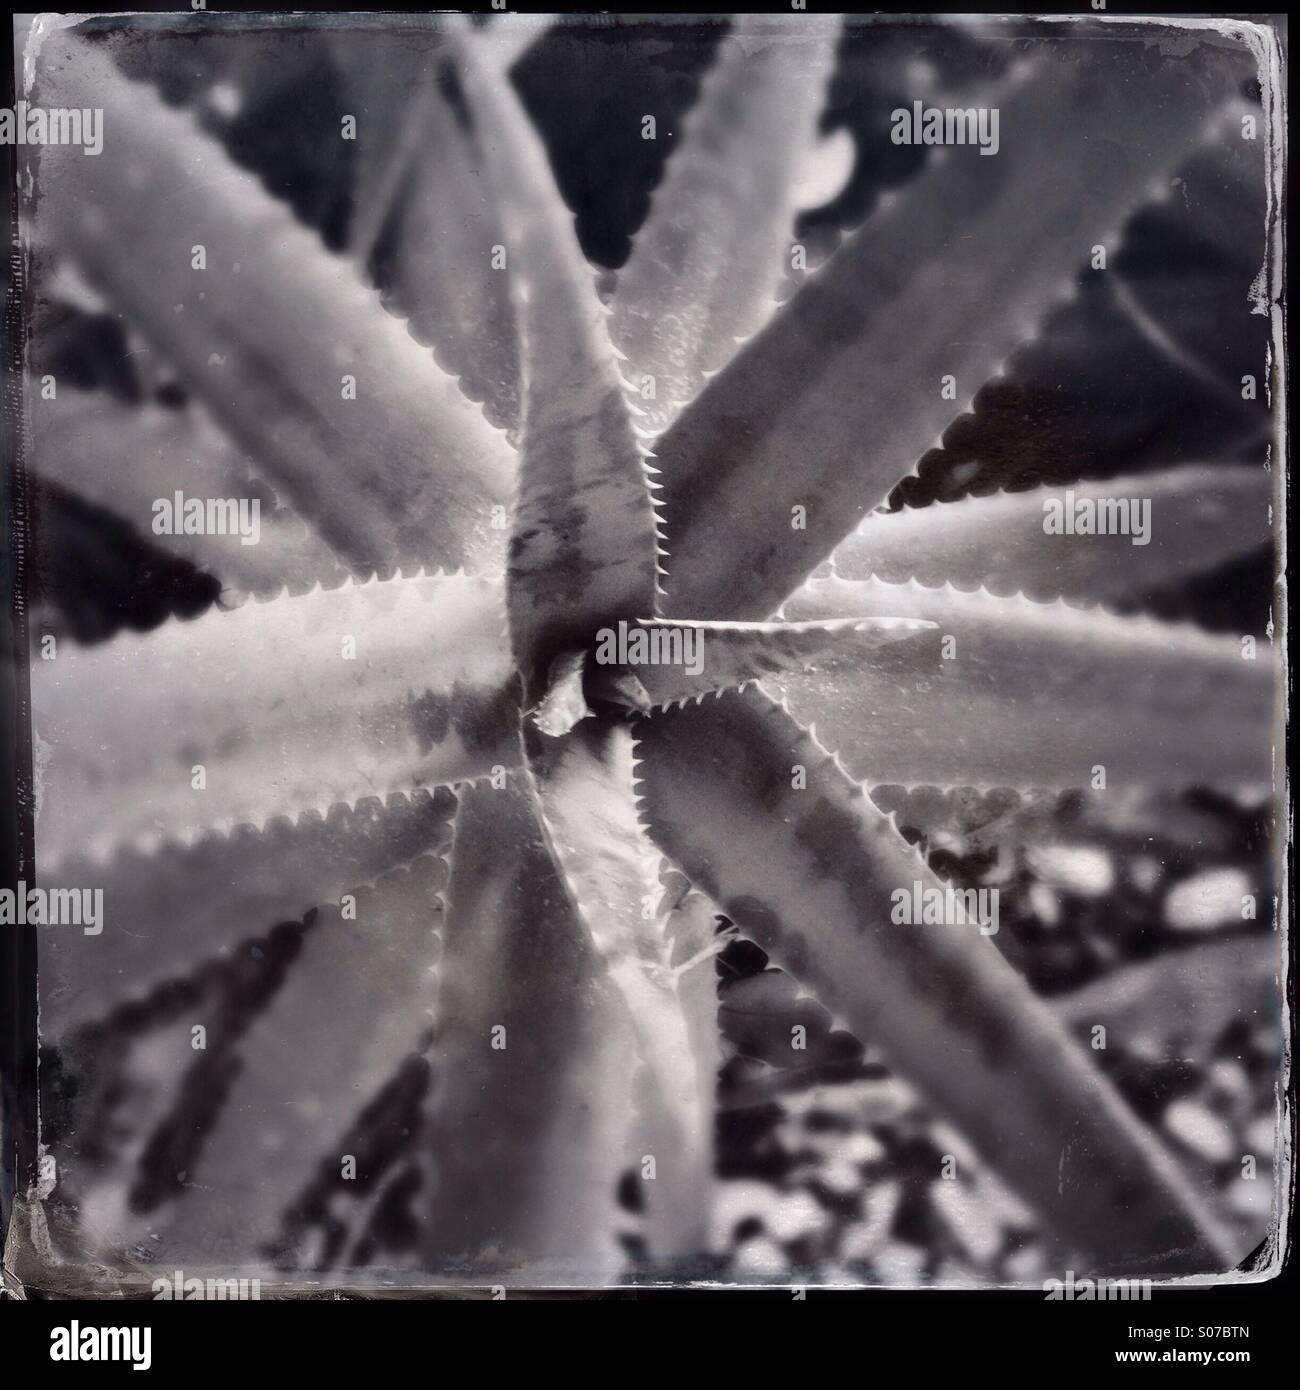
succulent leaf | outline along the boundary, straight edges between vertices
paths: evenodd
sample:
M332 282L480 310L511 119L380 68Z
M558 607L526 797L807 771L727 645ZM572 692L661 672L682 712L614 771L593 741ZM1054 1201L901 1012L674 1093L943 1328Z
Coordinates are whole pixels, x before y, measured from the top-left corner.
M1230 138L1202 146L1180 165L1166 197L1146 201L1126 221L1116 242L1106 241L1107 269L1094 250L1081 277L1078 297L1048 313L1034 338L1013 351L1000 375L979 388L969 413L957 418L894 493L893 501L915 505L1043 484L1128 475L1161 466L1199 465L1204 460L1265 459L1273 424L1267 400L1243 397L1242 375L1266 373L1269 331L1265 316L1241 311L1243 295L1253 298L1260 288L1268 225L1263 142Z
M411 331L426 344L471 400L482 401L488 418L501 428L517 428L520 408L519 346L507 266L495 261L505 242L504 224L475 112L465 103L446 37L420 27L340 35L353 111L358 110L359 175L355 186L350 251L367 263L382 235L387 249L377 268L385 301L407 318Z
M847 619L819 622L761 623L710 623L678 622L671 619L642 619L626 626L623 639L630 659L619 665L618 633L608 628L588 663L588 684L592 695L641 712L733 688L783 672L806 673L835 656L850 665L869 660L879 646L937 636L934 626L912 619ZM645 662L632 658L633 633L644 634L649 655ZM937 640L930 642L932 659L938 660ZM602 664L604 648L608 652L609 664ZM669 661L654 653L669 653Z
M1113 971L1094 982L1052 1001L1061 1018L1080 1031L1103 1025L1114 1044L1142 1056L1170 1049L1183 1056L1208 1057L1222 1034L1241 1018L1252 1018L1274 1027L1280 999L1278 984L1283 963L1278 941L1274 935L1252 932L1164 953L1151 960ZM1159 1018L1151 1001L1160 1000Z
M660 874L666 885L660 911L664 912L669 964L673 972L700 1081L698 1099L701 1108L699 1131L711 1148L716 1110L716 1079L722 1063L717 964L720 919L716 906L665 861ZM712 1194L713 1174L711 1165L702 1163L696 1176L703 1193L696 1201L707 1212ZM663 1205L651 1203L652 1215Z
M846 1019L858 1036L875 1038L1043 1216L1109 1268L1181 1270L1224 1267L1228 1248L1194 1189L977 926L901 924L891 918L895 893L940 886L924 862L806 731L759 691L649 717L640 723L646 815L657 841L761 947ZM803 768L807 786L794 790L792 768Z
M406 1057L418 1053L435 1017L437 949L447 868L440 858L428 856L381 882L371 899L362 898L354 921L334 907L324 909L303 934L302 947L280 987L238 1045L225 1096L178 1192L148 1219L156 1258L196 1270L215 1267L254 1273L282 1254L277 1244L283 1218L313 1178L323 1155L342 1168L348 1155L332 1151L357 1114Z
M40 162L41 200L35 219L36 235L74 260L88 280L162 352L264 474L319 526L325 539L358 571L390 570L405 559L455 566L475 558L486 565L500 548L490 509L506 497L514 471L514 455L505 439L360 281L353 267L333 256L248 174L232 169L220 145L201 135L190 118L118 74L106 54L70 37L61 40L59 61L44 52L41 99L57 106L101 108L115 136L93 160L74 147L49 146ZM195 268L196 247L203 247L206 268ZM132 273L144 261L151 274ZM292 303L291 315L273 306Z
M276 819L259 831L245 826L228 837L210 837L190 846L167 842L148 855L125 850L101 865L75 855L42 872L42 882L53 888L75 888L93 882L103 887L104 920L95 936L53 936L41 952L42 1033L57 1042L91 1021L107 1019L119 1007L148 999L158 987L230 957L240 943L283 922L300 920L311 907L331 902L432 850L448 837L453 793L440 789L382 802L369 797L353 807L335 805L325 815L305 814L295 823Z
M317 583L338 584L347 576L335 555L291 508L278 507L265 493L246 457L196 404L173 410L160 405L126 406L101 393L68 393L49 402L31 399L32 457L37 461L41 476L118 516L174 554L217 576L230 591L269 596L287 587L300 593ZM183 516L174 516L176 492L189 499L259 499L256 543L245 543L237 527L217 535L208 529L183 535ZM154 503L167 502L173 531L156 531Z
M908 643L882 650L870 665L856 670L825 669L815 680L784 676L777 681L799 719L811 722L856 776L877 784L1086 789L1098 785L1098 765L1110 790L1219 781L1238 786L1270 784L1273 765L1274 674L1269 644L1261 638L1256 659L1240 640L1150 619L956 589L829 579L807 582L784 610L797 619L856 613L935 621L951 655L921 670Z
M1069 489L1049 487L869 515L835 550L831 559L838 577L848 580L878 579L895 583L914 578L928 585L948 582L960 589L983 587L997 593L1021 593L1030 598L1108 601L1129 597L1223 563L1271 540L1271 476L1262 468L1190 467L1141 476L1074 483ZM1072 533L1077 514L1120 499L1147 504L1148 532L1140 544L1132 534L1046 534L1047 517L1068 514Z
M627 359L640 430L657 435L735 353L736 343L754 334L777 308L777 290L788 262L798 204L798 177L817 144L816 128L841 18L802 16L796 26L777 18L736 16L689 119L683 146L672 158L626 267L619 273L611 329L614 342ZM652 378L653 396L645 394L644 377Z
M700 1251L713 1142L703 1123L708 1111L702 1096L712 1084L711 1059L698 1057L681 997L668 924L661 910L660 858L639 822L634 781L635 750L627 725L582 722L563 740L537 740L530 761L553 853L596 950L626 1006L650 1077L640 1107L639 1130L650 1144L656 1168L648 1199L650 1237L659 1255L675 1255Z
M463 791L457 817L440 984L429 1129L435 1172L427 1235L429 1263L444 1277L479 1277L484 1270L524 1282L580 1283L616 1275L618 1267L616 1191L621 1172L634 1166L632 1078L639 1056L626 1007L611 984L556 866L541 828L537 800L525 778L512 778L500 789L487 782Z
M1205 137L1224 97L1221 72L1200 71L1182 60L1155 61L1141 40L1113 43L1104 82L1051 43L1043 45L1000 95L1001 147L991 160L970 148L941 151L903 195L871 217L681 415L655 446L664 474L670 564L666 606L699 618L764 618L862 517L880 503L1061 294L1093 245L1110 237L1125 213ZM1123 149L1125 158L1093 159L1091 150Z
M464 44L465 92L490 148L507 231L507 252L518 300L523 350L524 418L518 490L507 566L511 636L530 700L540 693L551 659L568 649L587 646L602 623L625 614L651 613L655 597L655 524L641 451L635 439L607 323L608 312L597 297L593 275L578 246L570 215L555 193L546 153L506 78Z
M101 858L122 844L148 848L170 838L186 843L203 832L263 824L273 816L326 811L336 803L472 779L518 761L518 687L505 643L498 585L461 576L416 576L258 602L141 634L124 634L101 648L63 647L33 685L33 728L40 743L37 822L38 861L43 873L76 854Z

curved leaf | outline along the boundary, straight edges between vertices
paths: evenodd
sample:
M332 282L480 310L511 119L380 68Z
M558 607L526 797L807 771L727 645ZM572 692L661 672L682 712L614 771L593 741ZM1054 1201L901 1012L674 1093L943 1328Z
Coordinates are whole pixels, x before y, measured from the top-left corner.
M1269 934L1245 933L1209 943L1167 951L1154 959L1112 971L1094 982L1052 1001L1062 1019L1081 1031L1102 1025L1116 1045L1142 1056L1173 1054L1208 1058L1226 1030L1245 1017L1276 1028L1281 996L1279 989L1282 960L1277 938Z
M465 102L444 33L409 20L396 29L360 30L351 26L337 37L353 109L358 112L358 167L350 250L367 262L382 236L383 245L376 269L385 300L408 318L409 326L472 400L481 401L491 422L505 429L519 425L519 346L507 266L498 265L494 253L505 241L503 220L474 111ZM502 42L496 25L478 43Z
M530 761L551 846L578 913L626 1007L650 1076L641 1104L638 1127L655 1162L652 1187L647 1187L651 1237L657 1255L693 1255L704 1249L704 1207L712 1165L712 1137L704 1128L711 1076L694 1049L696 1039L683 1008L668 922L661 911L659 857L638 820L634 781L634 746L627 726L582 723L563 740L537 740Z
M868 220L682 414L656 446L665 478L669 565L667 606L699 618L765 618L862 516L879 504L1058 297L1069 292L1071 275L1123 217L1203 139L1231 81L1217 49L1160 58L1139 39L1109 41L1104 63L1087 63L1058 43L1044 42L1007 89L985 99L1000 109L1000 148L991 159L972 148L945 149L899 197ZM955 394L944 395L945 377L955 379Z
M240 943L285 921L297 921L312 907L329 902L434 848L444 836L455 802L450 790L380 800L367 798L353 807L337 804L324 816L309 813L295 823L277 820L258 831L246 826L228 837L209 837L194 845L164 844L151 854L124 852L101 864L76 855L41 873L43 887L103 888L104 930L89 936L81 932L53 933L41 947L39 966L42 1034L57 1042L93 1020L102 1020L125 1005L148 1000L156 988L230 957Z
M333 551L290 509L277 506L243 454L203 412L192 405L178 411L160 406L124 406L105 396L66 393L50 403L31 400L29 466L36 473L119 516L162 547L219 577L225 587L237 592L267 595L286 588L299 593L317 583L338 584L347 576ZM236 527L223 534L183 534L184 512L174 506L178 491L187 501L212 499L258 501L257 536L247 544ZM155 530L155 502L166 501L172 533Z
M935 621L947 652L946 659L917 662L924 650L911 643L884 649L870 667L825 669L815 680L789 676L777 680L799 718L816 724L820 736L842 756L853 774L877 783L1127 789L1137 786L1221 782L1233 785L1269 785L1274 765L1275 675L1271 651L1262 638L1256 659L1240 640L1147 619L954 589L831 579L809 581L786 605L789 615L801 619L851 613Z
M511 636L531 701L545 686L550 661L567 649L586 646L607 619L653 611L656 567L654 518L640 450L633 434L602 304L597 297L592 272L581 254L568 212L556 194L545 151L506 78L464 44L465 93L490 149L507 231L507 253L518 297L524 360L524 423L519 481L508 563Z
M38 863L43 873L74 854L101 857L120 845L148 846L312 810L323 813L336 803L471 779L518 761L518 687L504 642L498 586L456 575L389 580L248 604L231 612L213 611L192 622L172 622L144 636L125 634L99 648L60 647L54 660L34 662L32 704L38 752L36 835Z
M513 1284L606 1282L618 1272L616 1190L620 1175L634 1165L632 1079L639 1057L630 1021L574 907L539 826L537 801L525 781L516 778L500 789L486 783L464 792L456 826L434 1050L437 1076L428 1112L435 1181L426 1237L427 1263L442 1276L481 1279L485 1272Z
M380 884L372 898L359 901L356 921L327 908L303 935L302 948L275 995L238 1044L225 1084L227 1094L198 1145L178 1192L149 1218L154 1258L197 1272L214 1267L254 1274L266 1269L277 1245L283 1217L325 1160L343 1166L348 1155L330 1150L346 1133L355 1115L407 1056L417 1053L435 1015L435 977L447 866L428 856Z
M875 1039L1040 1213L1106 1270L1141 1269L1163 1274L1230 1267L1231 1249L1203 1209L1204 1201L976 924L901 924L895 920L896 894L941 887L927 866L806 732L762 694L752 692L649 717L640 723L646 811L656 840L773 958L841 1015L858 1036Z
M784 672L806 673L835 656L850 664L870 659L875 650L885 645L937 634L931 625L910 619L848 619L819 622L735 623L676 622L670 619L644 619L603 631L588 664L588 680L593 695L641 712L672 703L701 698Z
M840 19L810 16L789 19L736 16L688 120L683 146L671 159L626 267L619 273L610 328L614 342L627 359L633 388L641 388L644 374L653 377L654 395L638 397L638 428L653 435L662 431L700 390L707 375L726 365L738 342L756 332L777 308L777 292L793 238L799 176L815 145L817 119L831 67Z
M1272 540L1270 475L1261 467L1185 467L1149 475L1074 483L1070 488L1049 487L869 515L830 557L837 576L847 580L877 579L896 583L915 578L926 584L951 583L960 589L983 587L995 593L1021 593L1030 598L1105 601L1132 596L1226 562ZM1072 530L1077 518L1120 500L1143 504L1135 519L1147 525L1146 537L1136 544L1134 534L1048 534L1045 526L1067 516Z
M36 240L70 255L90 281L179 369L185 382L339 553L362 573L416 559L451 566L500 553L490 508L505 498L515 467L510 446L398 321L385 313L348 264L332 255L249 175L233 168L219 145L200 134L191 119L117 73L107 54L71 37L48 38L37 57L39 99L53 106L101 108L107 136L100 156L85 159L80 148L52 145L41 150L37 174L40 197L33 223ZM195 268L200 246L205 268Z

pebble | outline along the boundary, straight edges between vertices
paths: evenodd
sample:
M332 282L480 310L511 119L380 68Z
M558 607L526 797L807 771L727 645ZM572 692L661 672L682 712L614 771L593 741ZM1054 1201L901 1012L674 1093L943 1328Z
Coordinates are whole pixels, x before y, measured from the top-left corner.
M784 1243L816 1236L824 1233L829 1223L829 1216L810 1192L780 1193L765 1219L765 1228L774 1240Z
M917 1104L916 1094L903 1082L894 1078L857 1083L854 1089L853 1099L858 1114L866 1124L887 1124L895 1122L913 1110Z
M1240 870L1230 868L1209 870L1182 881L1171 888L1165 898L1163 915L1167 926L1181 930L1205 930L1242 921L1242 899L1250 890L1249 880Z
M803 1117L823 1103L821 1087L815 1087L804 1091L794 1091L782 1097L781 1104L786 1121L798 1119Z
M991 1172L987 1171L976 1176L976 1184L980 1202L996 1215L1003 1225L1023 1230L1033 1230L1040 1224L1033 1211L1009 1188Z
M1178 1100L1169 1105L1164 1114L1164 1124L1168 1131L1185 1146L1211 1163L1224 1163L1232 1157L1236 1148L1231 1130L1226 1123L1195 1100Z
M1162 871L1162 867L1159 861L1147 856L1139 856L1133 860L1129 870L1133 883L1140 891L1149 893L1157 887Z
M863 1284L861 1276L837 1261L830 1261L822 1267L817 1280L819 1284L832 1287L862 1288Z
M730 1248L736 1228L744 1221L755 1220L765 1223L779 1196L769 1184L751 1180L736 1180L717 1183L710 1218L711 1232L710 1243L713 1250L724 1251Z
M902 1196L901 1184L890 1180L871 1187L864 1196L864 1218L847 1226L841 1234L839 1254L843 1260L864 1261L871 1258L887 1239Z
M1245 1152L1253 1154L1258 1163L1272 1163L1276 1145L1277 1125L1275 1116L1271 1112L1261 1116L1248 1127L1245 1136Z
M928 1283L935 1287L954 1289L968 1289L987 1285L991 1281L988 1272L954 1258L943 1260L935 1269Z
M856 1132L842 1138L837 1147L837 1156L847 1162L857 1165L864 1165L880 1161L885 1157L886 1151L883 1145L874 1135L864 1132Z
M879 1249L873 1259L873 1267L884 1282L894 1284L915 1285L920 1283L927 1260L927 1252L920 1247L893 1241Z
M813 1136L808 1132L802 1122L783 1119L773 1129L773 1140L787 1154L798 1155L813 1148L812 1140Z
M1267 1221L1271 1215L1274 1195L1273 1183L1267 1173L1252 1179L1238 1177L1228 1187L1225 1194L1225 1200L1228 1207L1234 1214L1261 1222Z
M1111 891L1115 881L1115 870L1110 854L1102 849L1086 845L1068 845L1061 844L1030 849L1026 854L1026 864L1040 880L1057 889L1083 897L1099 897Z
M957 1181L948 1180L932 1183L929 1190L932 1203L968 1255L980 1265L987 1268L1002 1247L1003 1235L1001 1226L993 1212L973 1191Z
M809 1175L825 1187L828 1191L838 1197L848 1197L858 1191L862 1184L862 1176L857 1165L846 1160L841 1156L835 1156L813 1170Z
M1035 916L1046 926L1052 927L1058 924L1061 916L1059 899L1052 887L1042 881L1036 881L1030 885L1028 892L1029 904Z
M1043 1250L1038 1246L1030 1244L1022 1247L1007 1257L1004 1263L1004 1268L1008 1278L1017 1283L1038 1284L1045 1276L1046 1262Z
M1245 1071L1237 1062L1225 1059L1215 1062L1210 1069L1208 1077L1210 1088L1216 1098L1235 1106L1248 1104L1250 1097L1250 1081Z
M780 1279L788 1274L789 1266L785 1254L777 1244L765 1237L758 1237L744 1242L736 1251L733 1257L732 1266L734 1275L742 1281L747 1279L760 1281Z
M946 1155L950 1155L956 1159L959 1169L965 1169L968 1173L980 1170L983 1166L974 1149L960 1132L945 1122L936 1120L932 1127L932 1136L937 1147Z
M1271 1063L1280 1056L1278 1031L1275 1025L1271 1026L1265 1024L1252 1029L1250 1041L1251 1050L1260 1057L1268 1059Z
M238 115L243 103L240 91L231 82L216 82L207 94L207 102L219 115L228 120L232 120Z

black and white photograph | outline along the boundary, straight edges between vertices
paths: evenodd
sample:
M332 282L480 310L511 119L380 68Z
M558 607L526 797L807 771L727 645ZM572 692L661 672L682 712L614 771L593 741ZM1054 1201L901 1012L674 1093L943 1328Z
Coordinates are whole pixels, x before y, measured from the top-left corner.
M180 1373L200 1354L158 1302L364 1301L372 1328L448 1301L847 1301L869 1320L1000 1309L1029 1324L1063 1301L1125 1306L1066 1318L1090 1364L1246 1362L1289 1266L1292 1212L1285 271L1286 21L1282 16L1120 12L845 14L796 3L764 13L245 11L179 3L142 12L15 13L0 136L10 217L4 320L4 868L0 883L0 1342L26 1322L37 1375L80 1360Z

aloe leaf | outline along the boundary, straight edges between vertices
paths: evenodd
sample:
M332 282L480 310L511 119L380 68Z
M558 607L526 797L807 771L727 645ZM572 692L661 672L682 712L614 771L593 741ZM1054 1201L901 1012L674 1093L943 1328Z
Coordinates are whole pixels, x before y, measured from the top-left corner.
M1144 786L1220 782L1232 785L1268 785L1272 776L1275 681L1270 645L1261 638L1256 659L1242 640L1149 619L956 589L829 579L806 583L784 610L793 618L885 614L936 622L951 658L920 663L911 643L883 649L867 668L827 667L814 679L779 677L797 718L815 723L820 737L839 753L854 776L884 783L1124 790Z
M817 144L816 130L841 18L804 16L796 22L737 15L690 115L680 151L672 156L626 267L619 273L610 330L615 344L628 360L627 373L640 392L638 427L651 435L662 431L700 390L708 374L726 365L738 343L758 330L777 308L777 291L788 265L797 209L798 179Z
M540 822L537 800L526 779L512 779L499 789L486 782L463 792L456 824L440 985L429 1129L435 1176L426 1236L428 1265L442 1275L481 1278L485 1272L515 1282L605 1283L618 1273L616 1188L623 1173L634 1166L632 1077L640 1060L625 1006L608 979L551 856Z
M1013 858L1023 847L1061 840L1127 856L1175 857L1188 852L1214 856L1230 856L1241 832L1237 816L1241 806L1233 797L1225 803L1204 800L1198 792L1140 787L1121 792L998 788L993 791L961 786L875 784L871 790L873 802L905 831L921 832L929 848L942 848L965 854L1000 848Z
M661 911L660 858L638 820L635 786L635 750L627 726L582 723L563 740L537 739L530 761L551 846L578 913L626 1007L650 1076L641 1104L638 1129L651 1146L647 1156L654 1159L653 1185L645 1185L651 1246L660 1256L683 1256L704 1249L704 1200L712 1167L712 1136L705 1130L706 1092L713 1084L708 1060L697 1057L679 988L668 925Z
M349 26L329 38L341 71L349 111L357 116L357 156L351 191L351 214L347 237L348 252L361 264L369 267L377 246L391 225L420 149L436 118L439 95L432 78L443 40L437 32L422 32L413 26L398 32Z
M472 134L472 115L460 106L454 85L446 81L447 40L444 17L388 17L381 28L352 23L330 36L351 106L358 114L356 169L349 243L352 254L366 261L382 235L429 135L429 121L454 114L462 128L461 144L443 151L448 179L470 179L457 186L461 194L485 192L479 181L481 155ZM492 62L504 74L542 31L534 17L510 16L507 21L476 32L473 42L491 50Z
M298 1193L283 1219L275 1247L277 1264L284 1270L383 1268L386 1281L412 1283L411 1271L418 1266L419 1226L416 1204L427 1199L423 1173L413 1151L422 1141L421 1107L433 1081L424 1037L355 1113L337 1148L356 1157L355 1175L346 1178L329 1156L321 1163L311 1183Z
M1253 932L1180 949L1170 949L1151 960L1122 967L1051 1002L1061 1018L1080 1031L1103 1025L1110 1043L1142 1057L1175 1055L1209 1058L1225 1032L1241 1019L1251 1019L1272 1030L1278 1026L1282 961L1277 936Z
M1241 398L1242 347L1259 363L1267 337L1262 324L1233 324L1228 314L1237 307L1239 287L1252 281L1267 258L1267 142L1237 138L1203 151L1182 172L1176 196L1146 209L1128 226L1117 266L1120 274L1109 282L1134 325L1169 362L1238 410L1252 410ZM1207 334L1204 327L1211 322L1224 325L1219 333Z
M419 26L404 26L396 32L346 32L338 37L351 101L358 114L358 165L350 251L365 264L383 234L386 249L376 268L385 301L406 317L411 331L426 344L471 400L481 401L492 424L511 429L519 424L519 351L508 269L495 261L505 242L504 227L474 111L465 102L444 36ZM476 36L476 43L492 43L491 31Z
M700 1131L710 1148L717 1107L717 1079L722 1063L719 1002L718 953L727 936L719 936L720 915L712 901L665 861L659 874L666 887L659 911L664 915L669 964L673 972L699 1077ZM706 1189L711 1188L712 1173L701 1171L699 1178ZM708 1209L708 1195L703 1202Z
M192 1026L188 1018L172 1017L140 1036L113 1039L113 1052L96 1054L97 1038L78 1039L59 1053L59 1071L76 1078L76 1128L68 1137L56 1136L45 1147L56 1166L55 1209L51 1212L59 1255L71 1266L92 1262L132 1269L126 1250L141 1232L142 1214L132 1210L132 1193L149 1163L151 1139L184 1102L185 1091L198 1059L191 1048ZM193 997L194 1014L207 1019L219 996L215 987ZM49 1136L49 1105L42 1120ZM44 1064L54 1069L47 1051Z
M1000 108L1000 150L990 159L971 148L942 150L901 196L870 218L709 385L655 445L665 479L669 566L666 607L701 617L762 618L888 493L1058 298L1070 291L1070 275L1202 138L1230 82L1213 52L1158 59L1140 39L1109 42L1104 65L1074 62L1059 46L1045 42L995 102ZM945 376L955 379L955 399L944 399ZM1103 148L1124 153L1103 161L1090 152Z
M790 974L774 966L757 944L732 928L740 950L723 957L720 999L720 1027L734 1054L749 1063L742 1071L729 1074L727 1091L731 1100L748 1088L741 1083L769 1070L798 1072L800 1085L819 1073L824 1082L861 1072L865 1056L864 1046Z
M1056 791L1024 791L1006 788L983 792L971 786L900 785L880 783L871 786L872 801L906 833L914 831L923 836L926 849L954 849L963 854L1005 845L1019 846L1031 842L1039 833L1051 833L1053 821L1067 795ZM1097 791L1098 805L1106 807L1105 794Z
M299 593L318 583L340 583L346 576L335 555L291 508L278 507L243 454L199 407L174 410L155 405L125 406L102 394L67 394L53 401L38 403L29 395L32 438L27 457L32 471L122 518L170 552L217 576L229 590L267 595L287 587ZM257 534L247 543L235 526L223 534L174 534L155 530L155 502L165 501L174 532L183 528L183 513L176 517L175 494L180 491L186 500L231 499L258 502Z
M262 936L247 937L236 948L114 1010L45 1048L47 1074L42 1119L44 1143L58 1165L53 1217L62 1251L70 1260L100 1259L129 1271L142 1223L183 1187L191 1160L223 1104L230 1080L239 1068L238 1050L251 1023L280 989L314 921L314 912L304 922L284 921Z
M573 726L594 713L587 702L586 685L587 653L575 648L552 663L546 694L531 711L531 717L539 729L553 737L567 733Z
M1105 249L1109 259L1104 269L1094 253L1079 280L1079 296L1046 316L1034 338L1014 351L999 376L979 388L969 413L955 420L893 496L912 505L1006 488L1101 478L1198 460L1263 459L1272 430L1266 401L1242 399L1243 374L1264 375L1269 331L1266 317L1239 310L1261 292L1267 221L1263 142L1228 137L1203 146L1181 165L1166 191L1142 204ZM1236 108L1240 117L1259 112L1244 103Z
M701 623L645 618L617 630L604 629L588 664L588 682L592 695L643 712L674 702L700 698L783 672L807 673L824 660L836 656L848 662L869 661L875 650L888 644L938 636L932 625L910 619L848 619L819 622L763 623ZM645 658L637 656L643 641ZM624 650L618 646L621 632Z
M166 983L231 956L241 942L284 921L298 920L312 907L331 901L432 849L444 836L455 799L449 790L441 789L388 800L365 799L352 808L336 804L326 815L308 814L294 823L277 819L258 831L246 826L227 837L210 837L188 847L168 842L149 854L126 851L100 864L76 855L41 873L42 885L52 888L102 887L104 914L99 933L51 934L40 954L41 1027L45 1038L57 1040L127 1004L143 1002Z
M1098 601L1126 598L1228 561L1271 540L1271 480L1263 468L1187 467L1154 474L1052 487L869 515L831 556L837 576L850 580L875 578L892 583L914 578L931 585L948 581L960 589L983 587L995 593L1020 593L1040 601L1060 597ZM1104 506L1114 498L1141 502L1150 528L1140 545L1132 534L1047 534L1046 525L1067 514L1072 527L1079 512Z
M74 855L101 858L122 845L150 848L169 838L186 843L205 831L223 831L309 810L325 813L333 804L471 779L518 761L518 693L504 638L499 585L460 576L418 576L245 604L232 612L213 611L192 622L172 622L145 635L123 634L102 648L59 647L53 661L33 661L33 724L38 752L36 835L38 862L43 874Z
M924 862L807 732L757 691L642 719L644 807L658 843L772 958L810 988L860 1036L878 1042L1043 1216L1108 1271L1143 1268L1161 1273L1229 1267L1232 1255L1187 1180L977 926L900 925L892 920L896 893L941 886Z
M343 1167L348 1155L334 1150L356 1113L405 1058L418 1050L420 1036L434 1022L435 974L446 867L441 859L428 856L377 885L373 902L359 902L356 921L327 908L303 935L302 947L280 987L237 1046L222 1103L187 1157L186 1178L180 1189L149 1216L156 1258L197 1270L215 1265L251 1273L261 1271L274 1247L284 1213L325 1161Z
M515 464L510 446L396 319L386 314L349 264L332 255L249 175L233 169L220 146L200 133L190 118L118 74L106 54L71 38L48 38L37 60L40 99L52 105L102 108L107 136L101 155L87 160L77 147L50 146L40 152L34 232L37 242L69 254L89 281L169 359L222 425L343 557L362 573L419 560L451 566L498 554L501 531L492 529L493 508L507 496ZM196 246L204 249L206 268L195 269Z
M592 273L581 253L568 211L556 195L545 151L506 78L478 56L471 42L461 46L466 97L489 145L507 231L507 254L519 310L523 346L524 418L519 479L508 564L511 636L530 693L545 682L548 672L533 668L569 648L587 646L597 628L613 617L654 611L656 563L654 518L642 454L634 436L603 306L597 296Z

